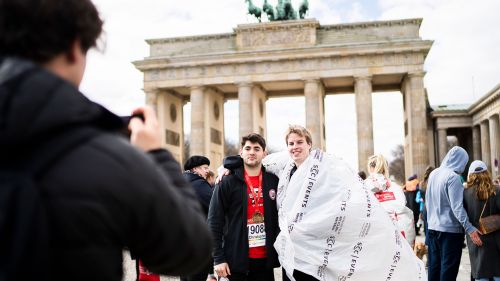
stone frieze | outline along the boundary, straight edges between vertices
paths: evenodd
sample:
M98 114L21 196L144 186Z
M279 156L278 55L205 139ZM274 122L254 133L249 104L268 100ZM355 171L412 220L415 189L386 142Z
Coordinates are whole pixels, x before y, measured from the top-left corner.
M201 66L178 67L149 70L145 72L145 81L180 80L195 78L204 78L219 77L273 73L288 73L306 71L340 69L368 68L409 65L422 65L425 59L421 53L396 53L394 54L360 55L356 56L340 56L320 58L309 58L295 59L276 61L268 61L228 64L220 64Z

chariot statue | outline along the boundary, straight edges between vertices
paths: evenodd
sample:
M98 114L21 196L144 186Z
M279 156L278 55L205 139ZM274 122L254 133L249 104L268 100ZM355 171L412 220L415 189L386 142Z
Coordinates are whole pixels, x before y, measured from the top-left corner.
M252 0L245 0L248 4L248 14L253 15L260 23L262 20L262 15L266 14L268 21L280 21L291 20L304 19L308 11L309 7L308 0L303 0L298 9L298 13L294 8L290 0L278 0L278 3L275 9L267 0L264 0L262 8L255 5Z

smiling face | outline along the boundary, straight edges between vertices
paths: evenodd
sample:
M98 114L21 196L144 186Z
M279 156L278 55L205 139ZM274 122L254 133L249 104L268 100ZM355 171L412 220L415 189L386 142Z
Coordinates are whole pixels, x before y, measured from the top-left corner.
M243 146L240 150L240 155L243 160L246 167L255 168L260 166L263 158L264 158L265 154L264 150L260 144L256 142L255 143L247 140Z
M287 140L287 145L288 151L291 157L297 166L300 166L306 159L309 156L312 145L308 143L307 144L306 138L305 136L301 136L295 133L292 133L288 135Z

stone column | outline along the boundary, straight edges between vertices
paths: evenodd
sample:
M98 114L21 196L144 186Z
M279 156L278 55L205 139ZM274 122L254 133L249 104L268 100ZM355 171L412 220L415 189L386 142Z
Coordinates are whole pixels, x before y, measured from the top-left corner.
M355 77L355 100L356 104L357 126L358 152L358 169L366 171L368 157L374 154L373 128L372 105L372 89L371 76L362 76L358 77Z
M306 128L310 131L312 138L312 144L313 148L319 148L325 151L325 142L324 119L324 87L320 79L309 79L305 81L305 86L304 90L306 110L305 109L306 117Z
M481 143L480 130L479 126L475 125L472 129L473 149L473 160L480 159L481 159Z
M158 108L157 105L158 101L158 97L159 93L158 94L158 89L154 89L146 91L145 96L146 101L145 104L151 107L156 111L154 112L158 112Z
M441 164L442 161L446 155L447 151L448 153L447 133L446 129L439 129L438 132L439 150L439 159L438 163Z
M179 163L184 163L183 155L184 147L183 120L183 109L184 101L182 97L170 91L163 91L157 95L157 115L162 134L162 146L170 151Z
M487 164L489 170L491 171L491 159L490 148L491 150L490 143L490 137L488 120L485 120L480 123L481 139L481 160L485 163Z
M491 161L490 166L491 164L491 170L493 178L495 178L498 174L498 170L496 166L495 168L495 162L496 160L498 166L498 164L500 151L500 141L499 124L499 120L497 115L492 115L494 116L489 117L488 121L489 121L490 144Z
M191 103L191 123L190 146L190 155L206 155L206 142L207 134L204 123L205 117L207 115L206 110L206 94L205 92L206 88L202 86L192 86L191 89L190 99Z
M238 86L239 112L239 138L250 133L259 133L266 139L266 116L265 103L267 99L266 93L260 86L249 83L240 83Z
M199 86L191 87L191 126L190 149L190 155L202 155L208 157L211 163L210 168L214 171L222 164L222 160L224 156L224 95L221 93L209 87Z
M408 177L412 174L422 175L427 165L429 165L429 158L427 138L427 125L426 96L423 78L425 74L423 71L409 73L405 78L404 85L405 105L405 109L408 131L406 138L405 153L405 160L406 158L405 165L406 177Z
M238 86L239 113L239 140L241 140L242 136L246 135L253 132L253 127L252 122L253 118L252 101L252 91L253 85L250 83L240 83Z

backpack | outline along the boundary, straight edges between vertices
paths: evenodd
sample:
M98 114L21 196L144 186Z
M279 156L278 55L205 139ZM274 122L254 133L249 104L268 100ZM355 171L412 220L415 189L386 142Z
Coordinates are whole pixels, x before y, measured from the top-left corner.
M21 280L48 280L49 276L50 255L49 242L50 232L47 215L43 202L44 193L38 185L39 180L43 174L63 156L67 155L71 151L90 139L97 134L97 129L86 127L78 127L50 137L27 156L21 160L16 159L13 163L1 163L0 174L0 281ZM0 157L0 162L6 162L5 158Z

